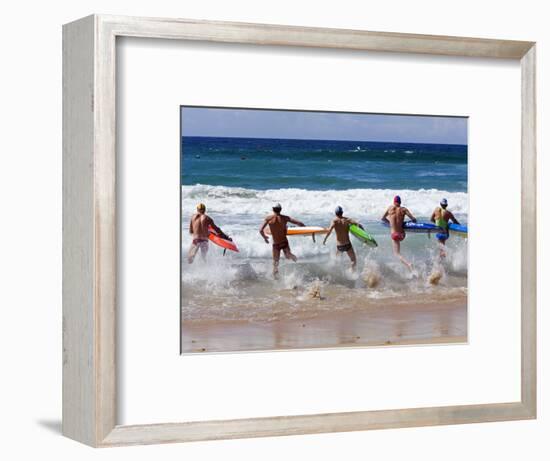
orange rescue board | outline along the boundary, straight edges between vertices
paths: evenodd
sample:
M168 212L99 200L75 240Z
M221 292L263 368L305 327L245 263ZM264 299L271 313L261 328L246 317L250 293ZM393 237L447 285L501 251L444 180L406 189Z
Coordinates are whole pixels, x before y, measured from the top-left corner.
M306 226L304 227L291 227L287 228L287 235L307 235L324 234L328 233L328 229L318 226ZM265 234L271 234L269 227L268 225L265 230Z

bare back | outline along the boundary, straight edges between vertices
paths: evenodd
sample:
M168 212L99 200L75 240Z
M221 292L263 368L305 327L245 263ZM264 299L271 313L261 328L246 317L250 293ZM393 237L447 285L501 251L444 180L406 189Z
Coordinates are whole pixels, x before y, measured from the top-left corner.
M192 217L190 222L190 226L189 230L193 235L194 239L202 239L206 240L209 236L209 226L213 224L213 221L208 215L199 213L195 213Z
M408 210L404 207L392 205L388 209L387 214L387 218L390 224L391 232L395 232L402 233L404 232L403 223Z
M350 243L349 234L349 226L355 223L354 221L346 217L338 217L332 220L332 226L335 230L337 242L338 245L345 245Z
M287 225L290 220L290 217L284 215L278 214L273 214L266 217L265 221L269 226L273 241L274 245L275 244L281 243L287 240L287 235L286 237L287 229Z

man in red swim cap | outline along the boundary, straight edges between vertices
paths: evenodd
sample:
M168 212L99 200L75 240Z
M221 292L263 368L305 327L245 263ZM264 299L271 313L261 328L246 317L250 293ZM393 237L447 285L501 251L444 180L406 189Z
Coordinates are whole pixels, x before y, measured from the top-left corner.
M407 208L401 206L401 200L400 196L396 195L393 200L393 204L386 211L382 218L382 221L389 223L394 254L400 259L402 263L412 270L412 264L403 257L400 252L400 242L404 240L406 236L404 228L404 219L406 215L415 223L416 219Z

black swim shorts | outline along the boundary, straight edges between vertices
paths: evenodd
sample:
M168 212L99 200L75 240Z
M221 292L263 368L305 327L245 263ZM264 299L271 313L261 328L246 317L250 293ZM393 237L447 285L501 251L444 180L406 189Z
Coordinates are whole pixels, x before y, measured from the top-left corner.
M346 243L348 244L341 245L337 245L337 250L340 252L346 252L352 249L352 244L350 243Z

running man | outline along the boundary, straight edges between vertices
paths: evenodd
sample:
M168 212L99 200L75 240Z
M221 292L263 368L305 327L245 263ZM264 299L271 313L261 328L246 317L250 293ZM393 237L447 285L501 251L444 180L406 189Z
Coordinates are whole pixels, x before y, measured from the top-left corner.
M333 230L335 230L337 243L337 248L336 253L338 257L345 252L349 257L351 261L351 269L356 270L356 255L349 237L349 229L350 225L354 224L363 229L362 225L350 218L343 216L343 210L341 206L337 206L335 210L336 218L333 219L329 228L328 232L324 238L323 245L325 245L327 240L331 234Z
M403 257L400 252L400 243L405 239L406 235L403 225L405 216L407 216L414 222L418 221L407 208L401 206L401 198L397 195L396 195L391 206L387 209L382 218L382 221L390 224L390 234L391 236L394 254L400 259L402 263L412 271L412 264Z
M219 227L217 227L211 217L206 214L206 207L203 203L199 203L196 207L197 211L191 218L189 226L189 233L193 235L193 240L188 252L188 263L192 264L197 253L200 249L202 259L205 260L208 251L209 233L209 228L210 226L224 238L229 238Z
M260 234L266 243L268 244L269 240L264 231L267 225L269 227L273 242L272 245L273 269L273 276L277 279L279 270L280 252L283 251L286 259L290 259L295 262L297 261L296 256L291 252L287 238L287 225L289 222L301 227L305 226L303 223L288 216L281 214L282 206L278 203L272 207L273 213L265 218L259 230Z
M431 219L432 222L443 230L443 232L436 233L436 237L439 243L440 257L442 258L446 256L445 248L446 241L449 237L449 231L448 227L450 221L455 224L459 225L460 224L453 214L453 213L447 210L448 202L446 198L443 198L440 203L440 206L436 208L432 214Z

